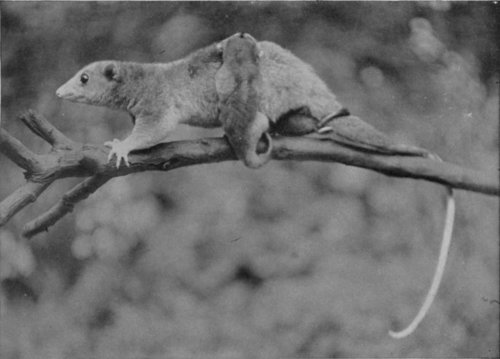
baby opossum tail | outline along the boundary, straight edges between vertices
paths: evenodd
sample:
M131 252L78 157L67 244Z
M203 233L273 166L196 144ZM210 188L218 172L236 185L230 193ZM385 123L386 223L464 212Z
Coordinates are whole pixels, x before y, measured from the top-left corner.
M435 298L441 282L445 268L451 242L454 223L455 211L455 201L453 195L452 187L446 187L447 191L447 200L445 221L441 245L438 261L431 285L424 301L419 311L411 323L404 329L400 331L389 331L390 336L397 339L403 338L413 333L420 323L425 317ZM441 160L437 155L430 154L429 157L433 159L441 161Z
M266 142L266 148L265 152L261 153L257 151L257 148L251 148L242 155L242 159L245 165L250 168L255 169L260 167L267 163L271 159L271 155L273 147L272 143L272 139L269 133L264 132L261 138ZM257 145L258 143L254 144Z

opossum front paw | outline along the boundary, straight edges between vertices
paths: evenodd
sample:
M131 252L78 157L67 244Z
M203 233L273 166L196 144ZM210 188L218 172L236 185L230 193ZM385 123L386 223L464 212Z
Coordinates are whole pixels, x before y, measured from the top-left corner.
M110 148L110 151L108 157L108 162L114 157L112 156L116 156L116 168L119 168L121 163L122 159L127 167L131 166L130 165L128 161L128 155L130 151L130 147L129 149L123 142L118 140L119 139L115 139L112 141L108 141L104 143L105 146Z

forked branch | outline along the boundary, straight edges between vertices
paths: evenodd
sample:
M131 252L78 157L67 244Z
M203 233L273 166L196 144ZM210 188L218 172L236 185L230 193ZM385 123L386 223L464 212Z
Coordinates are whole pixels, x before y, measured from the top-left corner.
M52 183L59 179L69 177L85 177L86 179L69 191L51 208L27 224L22 233L27 237L31 237L51 226L72 210L75 204L85 199L112 178L138 172L153 170L168 171L176 168L200 164L236 160L235 155L225 139L221 138L208 138L190 141L180 141L161 144L147 150L134 152L129 157L130 167L115 168L113 161L108 164L107 155L108 150L103 146L99 146L77 143L69 139L41 116L30 110L19 118L32 131L54 147L49 154L39 155L33 153L4 130L0 128L0 151L25 171L27 182L0 203L0 227L20 210L36 200L41 193ZM416 157L400 156L392 156L370 153L337 143L326 135L317 135L310 137L274 137L272 159L287 160L336 162L373 170L389 176L413 178L447 185L452 188L498 196L500 192L497 174L468 169L453 164Z
M76 203L85 199L91 194L108 181L112 177L104 175L95 175L86 179L74 187L69 191L63 195L61 199L52 207L38 217L26 224L23 230L23 234L27 237L31 237L39 233L54 224L65 215L72 211Z

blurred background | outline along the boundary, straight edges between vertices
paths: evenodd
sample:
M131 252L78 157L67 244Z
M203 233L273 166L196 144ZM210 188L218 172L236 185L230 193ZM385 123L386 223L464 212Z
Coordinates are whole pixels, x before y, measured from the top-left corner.
M457 192L457 219L451 251L441 289L426 319L409 339L391 340L386 331L404 327L413 319L428 289L437 260L444 214L444 189L431 183L386 177L373 172L337 164L275 161L255 172L236 162L189 167L166 173L141 173L110 181L47 232L27 242L20 236L22 225L45 210L79 179L59 181L0 230L1 327L0 358L171 358L372 357L498 357L499 316L498 199L474 193ZM494 16L499 6L492 3L408 2L395 3L299 2L207 3L1 2L2 126L38 153L50 149L17 121L15 115L28 108L36 109L73 140L94 143L127 136L133 126L126 113L62 101L55 96L55 90L85 64L98 60L113 59L142 62L169 62L240 30L284 46L312 65L349 110L398 140L426 147L448 161L491 173L498 170L498 50ZM24 182L22 171L1 155L0 200ZM180 127L170 138L181 139L220 135L221 131Z

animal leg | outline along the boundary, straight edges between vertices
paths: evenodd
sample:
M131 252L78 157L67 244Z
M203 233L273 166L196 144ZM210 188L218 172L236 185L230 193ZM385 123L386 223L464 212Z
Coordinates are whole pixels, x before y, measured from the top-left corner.
M330 135L332 140L357 148L363 149L374 152L391 155L404 155L430 157L430 152L424 149L414 146L399 144L395 143L387 136L359 118L359 117L349 115L347 116L337 117L333 119L327 118L323 119L321 123L326 125L317 130L319 134L326 134Z
M129 166L128 155L131 151L149 148L159 143L167 137L167 136L175 126L175 122L170 121L161 120L157 118L153 119L149 118L141 117L136 119L135 125L130 135L122 141L116 139L107 142L103 144L111 149L108 156L108 162L116 155L116 167L119 168L123 159L125 165Z
M271 124L271 131L282 136L301 136L313 133L319 128L319 120L313 117L307 107L303 107L296 109L294 109L280 116L276 121L277 122Z

